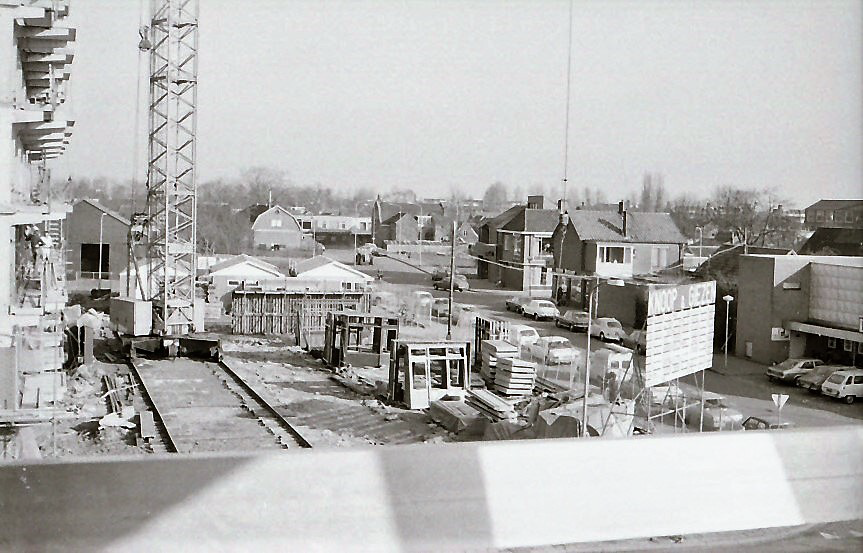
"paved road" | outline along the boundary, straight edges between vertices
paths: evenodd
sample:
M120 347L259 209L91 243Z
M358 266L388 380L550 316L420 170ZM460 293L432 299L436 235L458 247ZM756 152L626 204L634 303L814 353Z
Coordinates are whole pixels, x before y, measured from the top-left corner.
M724 366L722 355L715 355L713 369L705 372L705 389L725 395L756 399L770 402L772 393L789 394L786 415L799 424L823 424L823 417L806 416L801 407L819 410L863 421L863 401L850 405L794 387L770 382L765 375L766 367L744 359L729 356L728 367ZM535 321L505 310L505 299L517 293L493 288L486 280L469 279L473 290L454 293L454 302L475 305L479 310L514 323L527 324L536 328L540 335L559 335L567 337L575 346L586 348L586 334L556 328L552 321ZM429 291L436 297L446 297L448 292L432 290L429 276L398 260L376 256L374 266L362 266L358 268L369 274L377 276L377 270L382 271L384 282L404 285L410 289L420 289ZM327 255L347 263L353 264L353 250L328 250ZM602 348L602 343L595 339L591 341L591 350ZM565 366L561 371L564 379L569 376ZM751 402L745 402L753 412L757 410ZM431 269L427 260L431 256L424 256L425 267ZM447 261L444 256L440 256L440 265ZM694 380L689 378L681 380L694 384Z

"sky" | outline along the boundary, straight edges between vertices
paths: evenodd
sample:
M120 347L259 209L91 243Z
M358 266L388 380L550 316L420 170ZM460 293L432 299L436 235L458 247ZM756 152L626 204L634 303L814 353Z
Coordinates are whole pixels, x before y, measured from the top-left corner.
M197 181L236 177L245 167L266 166L284 170L295 183L328 185L338 190L412 188L425 197L447 196L454 191L477 198L494 181L525 188L538 184L558 190L564 174L569 1L380 1L200 0ZM860 0L774 1L619 1L573 1L568 160L565 166L570 188L601 188L611 201L639 188L644 172L662 172L668 194L704 196L715 186L774 187L792 204L802 207L821 198L863 197L863 15ZM136 109L140 2L133 0L72 0L71 19L78 32L68 108L76 122L68 152L55 163L55 175L141 180L146 170L146 88ZM140 138L135 141L136 113Z

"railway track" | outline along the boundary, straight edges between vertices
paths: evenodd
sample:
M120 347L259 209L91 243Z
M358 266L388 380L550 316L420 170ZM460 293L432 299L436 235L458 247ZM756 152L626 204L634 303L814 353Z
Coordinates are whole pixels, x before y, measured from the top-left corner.
M275 408L268 399L225 364L184 358L156 360L136 359L131 363L133 373L141 385L146 401L153 412L158 434L166 451L183 453L225 451L240 451L308 448L312 446Z

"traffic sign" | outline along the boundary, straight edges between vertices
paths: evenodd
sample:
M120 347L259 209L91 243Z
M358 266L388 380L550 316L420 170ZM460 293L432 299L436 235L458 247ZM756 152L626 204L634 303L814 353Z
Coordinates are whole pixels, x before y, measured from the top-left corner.
M781 410L789 398L789 394L772 394L772 399L778 410Z

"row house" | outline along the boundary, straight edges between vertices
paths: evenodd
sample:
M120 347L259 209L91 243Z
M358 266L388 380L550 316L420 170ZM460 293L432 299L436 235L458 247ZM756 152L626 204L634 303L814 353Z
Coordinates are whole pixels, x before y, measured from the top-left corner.
M371 241L371 219L366 217L339 215L313 215L311 219L313 235L316 241L326 245L361 245Z
M863 229L863 200L827 199L818 201L805 209L805 227L809 230L815 230L821 228L840 228Z

